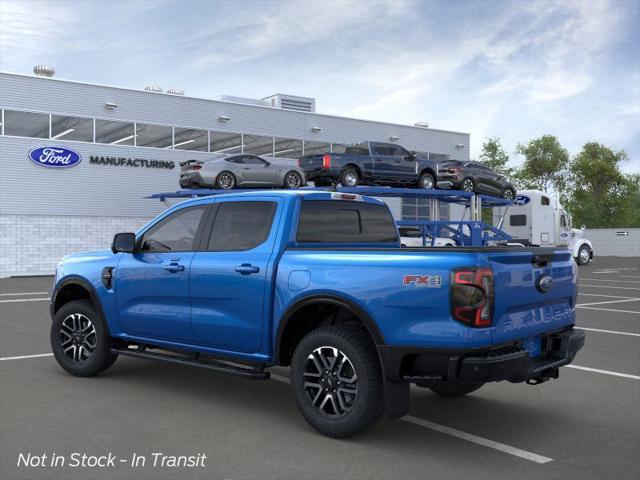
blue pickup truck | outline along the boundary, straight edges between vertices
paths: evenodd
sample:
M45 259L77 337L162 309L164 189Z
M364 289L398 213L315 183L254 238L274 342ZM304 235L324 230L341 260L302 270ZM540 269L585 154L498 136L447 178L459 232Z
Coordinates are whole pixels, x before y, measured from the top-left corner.
M395 186L415 187L425 189L432 189L437 187L438 163L408 150L399 145L395 144L376 142L363 142L346 147L345 153L328 153L305 156L299 160L299 166L304 170L307 181L313 181L316 186L326 186L338 183L346 187L369 184ZM445 182L449 187L452 182Z
M462 396L494 381L540 383L558 376L559 367L570 363L584 343L584 331L575 330L576 268L568 250L517 247L401 249L395 224L387 206L377 199L347 193L299 190L231 193L185 201L167 210L136 233L117 233L110 250L72 254L63 258L57 267L51 302L51 346L61 368L76 376L92 376L105 371L121 355L203 367L255 379L269 379L269 367L290 366L291 386L301 414L316 430L331 437L347 437L372 426L380 417L399 418L409 409L409 385L413 383L447 397Z

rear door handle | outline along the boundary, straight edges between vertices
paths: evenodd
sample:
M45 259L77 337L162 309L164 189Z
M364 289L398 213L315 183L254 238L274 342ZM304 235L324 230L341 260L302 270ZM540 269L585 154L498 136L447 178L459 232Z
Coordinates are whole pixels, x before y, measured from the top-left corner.
M235 271L243 275L248 275L254 273L258 273L260 269L256 266L254 266L250 264L243 264L235 267Z

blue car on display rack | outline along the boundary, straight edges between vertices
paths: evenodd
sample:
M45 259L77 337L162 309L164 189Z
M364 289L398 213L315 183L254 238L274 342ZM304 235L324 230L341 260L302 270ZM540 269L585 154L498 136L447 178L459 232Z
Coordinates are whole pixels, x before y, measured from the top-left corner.
M398 418L408 413L411 382L449 398L465 395L492 381L535 384L558 377L559 367L569 364L585 342L584 331L575 329L576 267L567 248L511 247L507 246L402 248L394 220L386 204L375 198L336 191L278 190L230 193L188 200L172 207L135 233L117 233L110 250L80 253L64 257L57 267L51 302L51 344L57 362L70 374L82 377L97 375L111 366L119 355L197 366L254 379L269 379L269 366L290 366L291 387L302 415L320 433L333 437L346 437L365 430L382 417Z

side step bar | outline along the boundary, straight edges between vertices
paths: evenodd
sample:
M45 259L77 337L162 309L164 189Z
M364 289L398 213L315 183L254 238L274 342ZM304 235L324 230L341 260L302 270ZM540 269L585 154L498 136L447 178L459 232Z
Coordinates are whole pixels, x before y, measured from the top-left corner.
M257 380L265 380L270 378L270 373L263 370L264 366L258 363L255 368L248 368L232 365L222 361L214 360L203 361L198 359L197 353L194 358L185 358L163 353L149 352L144 349L140 349L136 350L124 348L111 348L112 352L121 355L145 359L161 361L178 364L198 367L240 376L248 379Z

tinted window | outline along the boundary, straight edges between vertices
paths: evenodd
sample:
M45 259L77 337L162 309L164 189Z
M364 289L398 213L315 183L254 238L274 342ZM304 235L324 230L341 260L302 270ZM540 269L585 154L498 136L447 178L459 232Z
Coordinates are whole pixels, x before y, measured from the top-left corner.
M220 204L217 211L213 227L208 243L207 250L212 251L235 251L252 249L263 243L269 235L276 207L275 202L246 201L248 202L225 202Z
M244 158L244 162L242 162L246 164L261 165L265 165L266 163L264 160L258 157L254 156L245 156Z
M84 118L56 115L52 115L51 124L51 138L54 139L73 140L74 141L93 142L93 119L89 118Z
M95 142L100 143L126 145L134 145L134 139L135 135L134 130L134 124L125 122L106 120L95 119Z
M440 163L439 166L443 168L455 167L459 167L462 163L462 162L454 160L445 160Z
M386 148L388 148L390 152L390 155L402 157L409 155L408 151L407 151L403 148L399 146L390 146Z
M143 235L140 244L140 250L144 252L162 252L185 251L193 251L195 247L194 243L199 225L205 210L205 206L197 206L199 207L184 208L170 215L154 226Z
M550 205L550 199L548 197L542 196L541 199L541 205L546 206Z
M376 155L393 155L394 150L392 147L384 145L376 145L375 144L374 149Z
M358 155L369 155L369 146L365 143L360 144L356 144L348 146L345 150L345 154ZM336 145L333 145L333 152L340 153L336 149Z
M422 234L420 230L415 228L401 228L403 227L399 228L399 232L402 237L415 238L422 238Z
M397 243L397 233L393 219L387 207L382 205L376 205L362 202L330 200L326 201L303 201L297 233L297 241L304 243L370 243L374 242Z
M238 163L240 164L245 163L244 160L244 156L238 156L234 157L230 157L225 159L225 161L232 163Z
M510 226L525 226L526 224L526 215L522 214L518 215L511 215L510 218Z

